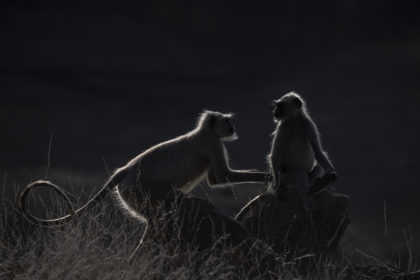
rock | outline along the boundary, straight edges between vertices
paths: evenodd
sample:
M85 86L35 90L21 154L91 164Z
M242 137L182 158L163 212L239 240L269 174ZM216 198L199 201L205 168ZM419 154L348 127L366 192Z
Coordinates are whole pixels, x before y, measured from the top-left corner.
M353 264L342 269L343 275L347 276L343 279L370 279L393 280L397 279L400 280L416 280L420 279L420 270L411 271L407 271L392 264L388 263L380 263L374 264L365 265Z
M346 195L333 193L325 190L318 192L313 195L317 210L311 218L304 210L301 198L297 190L288 188L287 193L288 198L287 202L279 202L274 195L270 194L259 195L247 204L239 213L236 218L250 233L268 243L276 251L280 253L296 253L296 251L310 253L327 253L335 250L348 225L350 220L347 210L349 199Z
M163 200L150 207L141 207L150 210L141 212L148 218L149 228L148 235L162 243L172 242L181 248L194 247L199 250L214 247L216 243L223 241L223 244L231 246L238 246L247 241L252 245L254 238L243 226L234 219L225 215L216 208L210 201L182 194L181 192L174 192L174 194L168 196Z

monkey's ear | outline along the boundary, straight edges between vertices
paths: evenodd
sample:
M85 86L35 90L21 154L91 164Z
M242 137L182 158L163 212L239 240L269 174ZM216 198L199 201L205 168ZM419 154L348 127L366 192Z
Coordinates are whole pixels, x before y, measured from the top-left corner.
M296 96L293 100L294 103L297 107L298 108L300 109L301 108L303 104L301 99L297 97Z

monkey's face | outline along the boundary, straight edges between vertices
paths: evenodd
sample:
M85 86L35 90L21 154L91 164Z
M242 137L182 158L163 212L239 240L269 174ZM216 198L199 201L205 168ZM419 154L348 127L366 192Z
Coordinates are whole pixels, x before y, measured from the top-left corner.
M273 101L275 108L273 112L274 119L277 121L291 119L296 117L301 111L301 110L303 103L301 99L297 96L289 94L288 94L277 100Z
M231 122L231 115L227 115L221 117L216 120L214 128L214 131L219 138L224 141L233 141L237 139L238 139L235 128Z
M275 103L274 101L274 105L275 107L273 113L275 120L280 120L284 117L284 113L285 109L284 110L285 104L282 102Z

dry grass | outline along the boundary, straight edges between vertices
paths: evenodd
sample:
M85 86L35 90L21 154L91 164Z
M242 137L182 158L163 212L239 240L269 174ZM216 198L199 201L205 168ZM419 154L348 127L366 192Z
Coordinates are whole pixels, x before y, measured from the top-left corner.
M129 257L135 249L142 234L143 227L132 219L116 214L107 205L84 215L62 228L40 228L29 224L22 218L13 201L8 201L3 194L1 202L3 214L0 218L0 279L175 279L381 279L385 276L394 277L384 279L415 279L419 276L415 266L411 262L409 267L402 268L386 262L382 262L359 250L367 265L356 265L342 255L321 259L315 256L309 255L284 257L273 262L272 256L256 250L245 250L227 245L222 236L211 248L198 250L196 246L184 244L179 235L182 222L176 214L178 209L159 209L152 215L149 230L144 242L130 262ZM47 215L55 216L65 210L60 201L56 201L56 205ZM408 246L411 240L407 237Z

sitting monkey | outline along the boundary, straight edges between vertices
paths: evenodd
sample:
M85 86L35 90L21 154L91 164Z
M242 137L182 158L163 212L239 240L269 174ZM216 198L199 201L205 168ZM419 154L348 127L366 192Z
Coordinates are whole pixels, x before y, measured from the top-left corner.
M309 115L304 101L298 93L291 92L274 101L275 108L273 112L275 122L277 126L273 134L274 135L272 143L271 152L268 157L269 162L273 176L271 187L280 201L287 201L286 191L286 186L290 184L295 186L301 194L305 210L310 214L315 208L315 204L309 192L310 186L319 178L324 175L328 176L333 181L336 176L335 169L328 157L322 148L319 133L317 127Z

